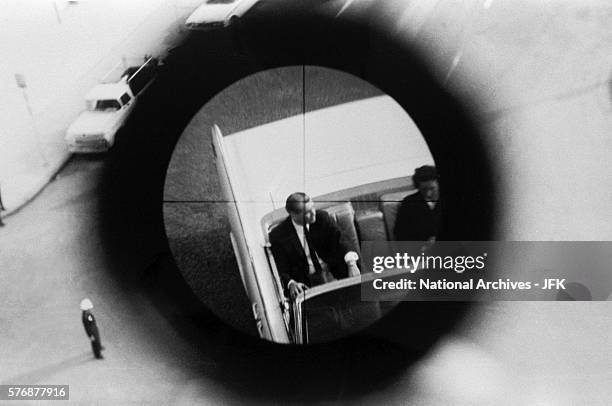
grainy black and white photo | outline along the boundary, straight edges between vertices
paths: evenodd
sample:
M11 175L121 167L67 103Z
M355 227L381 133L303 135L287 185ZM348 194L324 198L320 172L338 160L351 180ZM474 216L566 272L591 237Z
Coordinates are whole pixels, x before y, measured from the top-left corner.
M612 361L608 338L612 329L612 194L612 3L605 0L6 0L0 3L0 369L0 402L99 404L301 404L315 402L418 405L604 405L609 404Z

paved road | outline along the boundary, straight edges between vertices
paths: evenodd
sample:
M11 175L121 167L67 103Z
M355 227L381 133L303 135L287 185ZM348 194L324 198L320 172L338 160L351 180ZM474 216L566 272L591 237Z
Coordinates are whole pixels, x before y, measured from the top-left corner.
M0 235L1 383L70 383L72 400L113 404L131 402L172 403L237 403L248 398L261 403L312 400L405 404L608 404L612 362L607 338L612 330L610 303L498 303L475 307L462 324L436 344L424 358L418 359L418 330L405 329L418 321L419 312L405 313L376 338L361 338L333 345L297 350L263 343L228 328L201 304L177 271L165 239L162 204L167 163L181 131L206 100L231 83L234 76L270 66L269 54L245 45L247 51L225 59L207 52L193 38L149 93L149 102L136 110L115 151L105 157L75 158L34 203L12 217ZM609 80L610 65L603 55L610 42L609 5L594 2L583 8L573 5L511 15L526 28L538 23L542 13L548 17L545 36L533 38L490 26L480 34L486 50L486 38L503 39L509 54L527 40L537 41L525 49L506 76L516 91L527 87L531 94L527 101L518 96L505 98L485 81L470 84L491 90L489 142L502 166L503 198L508 202L500 213L502 238L610 239L608 199L586 199L609 180L608 160L587 158L609 156L610 111ZM92 361L79 319L78 302L84 295L92 298L107 350L105 362ZM432 33L452 26L447 21L472 21L449 3L440 1L432 15L422 8L423 28L416 32L434 44ZM587 47L583 56L571 38L602 39L598 47ZM559 74L556 79L537 80L539 65ZM337 61L359 54L355 50L337 47ZM507 21L508 14L495 9L499 2L488 5L499 21ZM450 68L457 54L440 52L441 58ZM441 46L451 48L457 35L447 35ZM598 177L576 178L576 172L591 174L597 169ZM579 91L569 76L588 83ZM460 58L455 69L469 69L466 59ZM550 53L565 63L547 64ZM204 59L218 70L193 62ZM573 45L571 56L566 55L566 40ZM171 112L161 118L159 105ZM584 204L592 204L594 209L584 214ZM548 92L553 82L561 93ZM484 4L473 2L473 6L485 11ZM307 40L296 49L309 49ZM547 176L559 170L563 177ZM540 216L519 216L534 211ZM171 75L180 67L181 77ZM577 134L590 142L582 144ZM568 216L579 221L561 221ZM572 67L555 71L555 66Z
M166 403L180 397L198 375L197 370L211 367L198 352L197 348L185 342L173 327L173 319L157 311L150 298L132 284L124 283L102 262L104 246L94 231L98 228L94 215L98 206L99 178L103 165L102 157L75 158L36 201L9 220L1 235L1 265L2 325L0 358L2 362L0 380L3 384L24 383L67 383L71 385L70 395L73 400L94 402L123 403L130 400ZM92 357L80 320L78 301L86 295L92 299L107 354L105 362L96 362ZM220 393L210 387L210 396Z

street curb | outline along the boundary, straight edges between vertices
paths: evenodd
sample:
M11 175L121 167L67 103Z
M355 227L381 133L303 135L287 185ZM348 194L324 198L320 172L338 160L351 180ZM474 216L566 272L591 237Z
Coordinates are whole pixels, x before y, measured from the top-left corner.
M42 192L48 184L52 182L55 177L64 167L72 156L72 154L67 151L54 164L50 164L47 173L40 178L40 181L34 184L30 190L22 196L19 202L15 207L8 209L2 213L2 219L6 218L18 212Z
M73 155L64 146L64 150L55 162L49 163L49 166L42 171L40 177L34 181L30 187L26 186L27 191L16 198L17 204L12 204L4 211L0 212L0 218L6 218L18 212L26 205L36 198L64 167ZM161 3L144 18L126 35L112 47L111 51L106 55L100 58L99 62L108 58L111 53L120 48L139 32L143 30L143 26L146 26L151 17L155 19L168 10L168 3ZM157 28L154 32L172 32L176 27L178 30L172 37L171 44L177 42L180 37L184 35L187 31L183 31L182 23L192 11L185 12L179 17L177 16L169 21L166 19L163 20L163 30ZM150 52L159 56L163 61L162 53L168 49L162 49L162 45L165 44L166 33L161 38L159 43L152 43L149 47L154 48ZM92 86L98 83L98 78ZM14 194L11 196L16 196L20 194Z

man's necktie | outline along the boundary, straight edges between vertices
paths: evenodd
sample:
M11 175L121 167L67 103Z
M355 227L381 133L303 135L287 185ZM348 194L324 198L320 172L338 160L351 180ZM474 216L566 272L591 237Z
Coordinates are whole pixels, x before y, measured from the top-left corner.
M310 233L307 226L304 226L304 233L306 241L307 242L310 255L312 262L316 272L320 275L322 274L322 268L320 262L311 239Z

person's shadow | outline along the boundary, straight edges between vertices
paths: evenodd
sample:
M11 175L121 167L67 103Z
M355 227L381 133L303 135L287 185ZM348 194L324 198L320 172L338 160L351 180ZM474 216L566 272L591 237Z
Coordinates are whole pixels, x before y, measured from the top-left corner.
M591 291L587 287L580 283L576 282L571 282L565 285L565 289L558 292L556 297L556 301L593 301Z
M87 351L56 363L50 364L23 374L14 376L3 380L0 384L3 385L11 385L17 383L27 382L29 384L36 384L61 371L66 370L81 364L94 360L94 359L91 355L91 351Z

